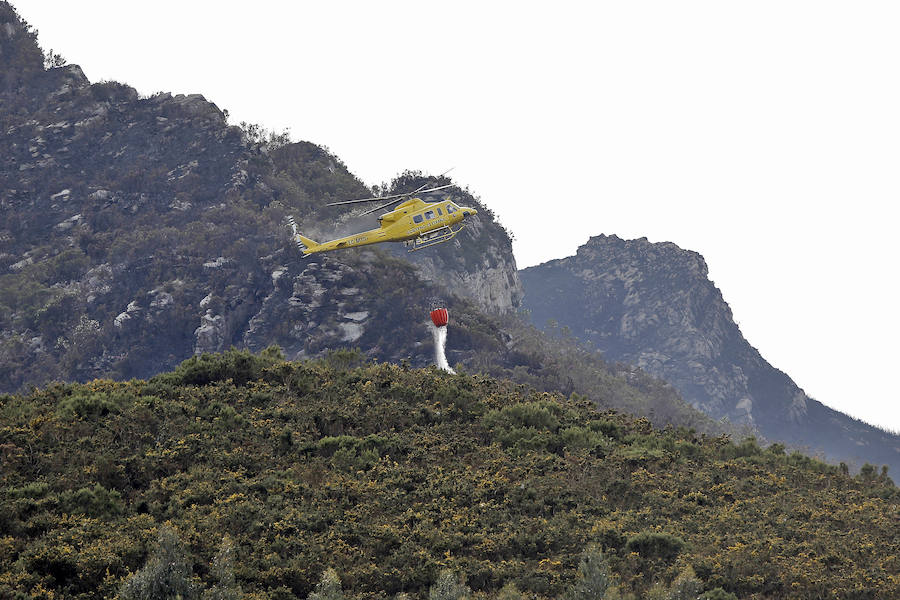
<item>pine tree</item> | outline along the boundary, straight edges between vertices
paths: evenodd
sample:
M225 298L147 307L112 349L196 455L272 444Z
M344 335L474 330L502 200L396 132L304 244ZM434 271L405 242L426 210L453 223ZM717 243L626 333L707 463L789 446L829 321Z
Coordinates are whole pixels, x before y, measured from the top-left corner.
M513 582L509 582L502 587L497 595L496 600L525 600L526 596L518 588Z
M144 567L127 579L120 590L120 599L125 600L169 600L175 598L183 600L193 600L199 598L200 587L194 579L184 546L175 531L169 527L165 526L160 529L157 547L148 559Z
M240 587L236 583L233 569L234 553L234 546L230 539L225 538L212 563L211 571L216 580L215 584L203 594L203 600L239 600L243 595Z
M440 573L436 582L429 590L429 600L461 600L469 598L471 594L471 589L465 585L463 578L456 575L453 571L446 569Z
M601 551L596 546L591 546L584 551L579 562L577 580L566 596L566 600L600 600L614 593L615 589L612 585L607 562Z
M703 588L703 584L696 576L694 571L691 566L687 566L675 580L672 584L666 600L695 600L700 594Z
M344 595L339 577L333 568L328 568L322 575L320 581L316 586L313 592L308 596L308 600L344 600Z

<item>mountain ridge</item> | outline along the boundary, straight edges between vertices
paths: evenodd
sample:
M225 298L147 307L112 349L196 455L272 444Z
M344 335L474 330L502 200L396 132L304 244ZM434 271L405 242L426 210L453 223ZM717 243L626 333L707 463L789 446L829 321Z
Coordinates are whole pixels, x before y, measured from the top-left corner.
M722 294L709 279L706 263L699 253L682 249L670 242L652 243L645 238L626 240L613 236L599 235L592 238L572 256L524 269L519 273L527 291L523 303L537 327L552 319L570 328L579 339L592 343L608 360L634 364L673 384L687 401L710 416L757 427L763 437L822 452L831 460L853 461L857 466L870 459L900 469L900 436L863 424L808 397L785 373L771 366L743 337Z

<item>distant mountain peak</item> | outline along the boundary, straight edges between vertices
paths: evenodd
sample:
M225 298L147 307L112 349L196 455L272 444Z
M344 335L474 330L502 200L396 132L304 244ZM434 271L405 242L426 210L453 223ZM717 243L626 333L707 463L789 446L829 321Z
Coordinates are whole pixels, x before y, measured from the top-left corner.
M702 255L694 251L684 249L672 242L650 242L646 236L635 239L624 239L614 234L610 235L601 234L590 238L583 246L579 247L576 253L576 257L581 258L593 257L601 260L628 261L640 260L649 264L654 263L664 264L669 268L679 267L684 268L700 277L706 278L708 274L708 268L705 260Z
M568 327L578 338L592 343L608 360L634 364L674 385L688 402L713 417L754 426L767 438L825 453L829 458L857 462L876 461L900 468L900 438L854 420L808 397L788 376L768 363L743 337L719 289L709 280L707 264L701 255L670 242L653 243L644 238L626 240L614 235L595 235L572 256L525 269L519 273L525 289L524 307L530 311L534 324L541 327L551 320Z

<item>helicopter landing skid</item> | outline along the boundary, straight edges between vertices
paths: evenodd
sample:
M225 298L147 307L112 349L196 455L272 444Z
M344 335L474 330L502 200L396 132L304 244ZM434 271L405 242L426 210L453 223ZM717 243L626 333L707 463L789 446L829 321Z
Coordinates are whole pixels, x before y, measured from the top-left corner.
M458 228L454 229L450 226L446 226L439 228L406 242L408 248L408 252L413 252L431 246L451 240L463 229L464 225L462 223Z

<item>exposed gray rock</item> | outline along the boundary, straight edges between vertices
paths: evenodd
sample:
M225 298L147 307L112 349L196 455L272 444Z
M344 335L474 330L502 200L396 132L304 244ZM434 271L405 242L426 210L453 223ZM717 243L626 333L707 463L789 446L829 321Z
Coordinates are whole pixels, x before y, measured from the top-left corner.
M352 322L339 323L338 327L342 330L343 334L340 341L347 342L353 342L362 337L364 330L363 326L358 323Z
M194 350L195 355L206 353L218 352L223 350L227 338L226 333L226 323L224 317L220 315L214 315L208 312L201 318L201 325L195 330L194 335L195 339Z
M168 307L174 304L174 299L173 295L167 292L159 290L154 290L150 292L153 299L150 303L150 307L160 309Z
M34 258L29 256L11 265L10 270L17 271L21 270L27 266L34 263Z
M220 256L214 260L205 262L203 265L204 268L213 269L219 268L229 263L230 261L229 259Z
M126 308L127 309L117 315L114 320L114 324L116 328L123 328L127 322L135 318L142 310L139 306L136 301L131 301Z
M429 256L422 258L416 263L423 279L437 283L459 295L473 300L477 305L487 310L503 312L515 309L520 304L523 294L521 284L514 260L496 255L494 262L486 258L483 262L481 268L470 272L465 271L449 270L439 264L440 260ZM492 253L499 254L496 249L491 249Z
M54 229L61 231L66 231L72 228L80 222L83 218L81 214L77 214L61 222L54 226Z

